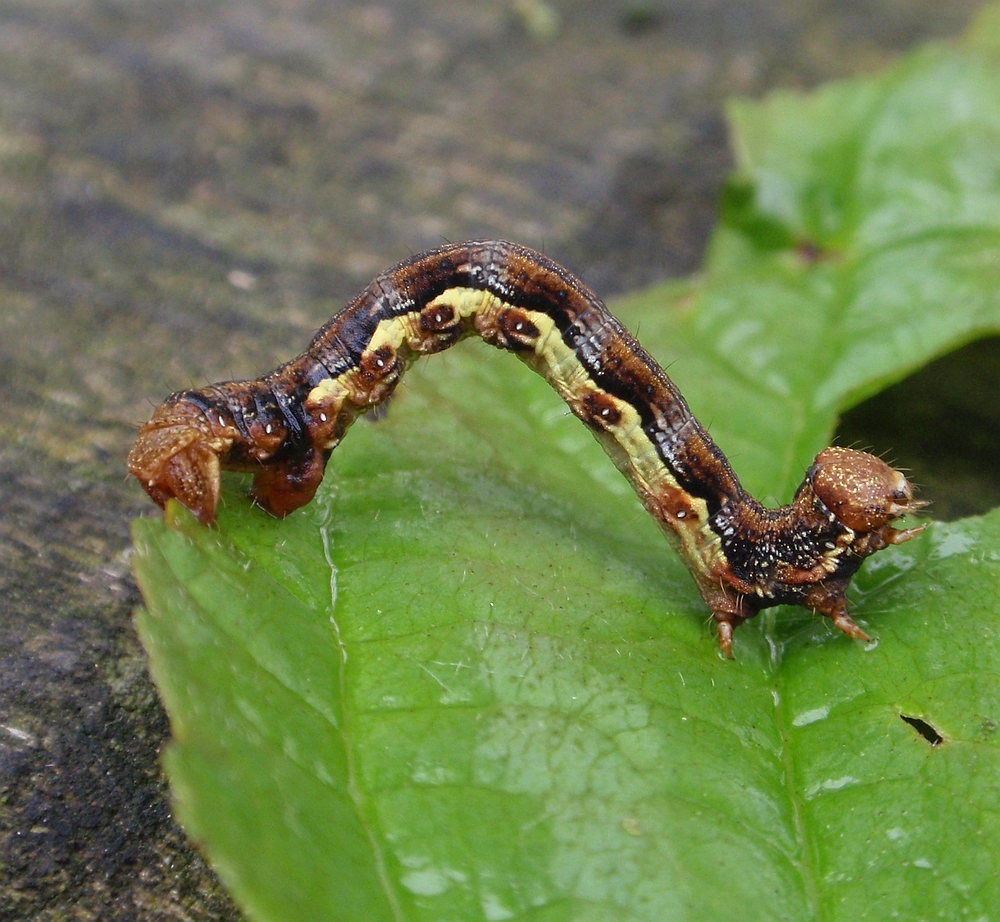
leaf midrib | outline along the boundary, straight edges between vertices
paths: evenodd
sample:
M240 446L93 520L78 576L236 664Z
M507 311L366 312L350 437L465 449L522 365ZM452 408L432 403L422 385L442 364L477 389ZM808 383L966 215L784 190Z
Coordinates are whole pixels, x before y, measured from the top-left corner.
M389 878L385 857L379 841L383 838L376 830L376 823L368 804L368 799L358 783L354 741L356 735L353 729L355 716L347 680L346 669L349 655L347 646L342 637L337 617L337 578L339 570L333 559L333 543L328 530L334 502L326 504L324 518L317 526L323 545L323 554L330 571L330 613L329 618L338 650L337 663L338 682L341 705L341 726L337 728L344 748L347 777L347 792L369 845L376 875L393 918L397 922L405 922L405 916L397 894Z

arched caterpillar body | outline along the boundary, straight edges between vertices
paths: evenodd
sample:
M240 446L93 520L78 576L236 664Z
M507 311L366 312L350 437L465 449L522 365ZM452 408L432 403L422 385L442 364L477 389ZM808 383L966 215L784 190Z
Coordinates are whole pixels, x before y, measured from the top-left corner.
M128 459L129 470L160 506L174 496L207 524L215 521L221 469L252 471L254 501L278 517L311 501L330 455L355 418L388 399L407 365L421 355L439 352L472 334L511 352L544 377L594 434L684 560L714 616L723 653L732 656L732 630L760 610L778 604L798 604L830 617L837 627L854 638L869 639L848 615L845 589L867 555L914 537L923 527L896 531L891 523L922 506L903 475L869 453L832 447L820 452L790 504L774 509L764 507L743 489L726 458L688 408L676 386L596 296L566 270L540 254L506 241L481 241L444 246L409 259L382 274L319 331L304 354L258 380L225 383L172 394L142 427Z

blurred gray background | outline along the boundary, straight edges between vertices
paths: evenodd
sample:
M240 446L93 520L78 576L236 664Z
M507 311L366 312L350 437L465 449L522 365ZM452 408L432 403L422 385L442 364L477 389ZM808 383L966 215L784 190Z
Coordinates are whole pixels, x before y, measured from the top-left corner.
M300 351L323 319L379 271L414 251L473 236L503 236L545 250L606 296L697 270L729 158L723 100L875 71L918 42L960 34L980 4L974 0L550 0L389 0L379 3L290 0L0 0L0 918L14 920L236 919L238 912L172 818L157 755L169 732L129 620L138 598L126 557L129 519L154 511L123 467L137 425L170 390L265 370ZM936 490L937 515L960 515L1000 502L995 483L981 473L995 464L999 351L995 341L974 346L847 417L842 440L884 445Z

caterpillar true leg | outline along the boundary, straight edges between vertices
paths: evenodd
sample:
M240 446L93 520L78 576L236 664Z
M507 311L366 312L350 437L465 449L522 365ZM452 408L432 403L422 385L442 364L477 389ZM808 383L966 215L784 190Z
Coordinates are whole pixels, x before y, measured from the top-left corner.
M207 524L215 521L221 469L253 471L253 498L267 510L281 517L311 500L322 478L326 460L356 417L387 399L409 363L421 355L441 351L471 334L515 354L547 380L597 438L686 563L717 622L721 649L731 657L733 630L762 609L779 604L799 604L830 617L834 625L852 637L868 639L847 613L846 588L866 555L913 538L923 527L895 531L892 522L922 507L904 476L876 457L851 449L827 448L818 455L789 505L766 509L743 489L726 458L695 418L675 385L593 293L569 272L536 252L501 240L448 245L414 257L384 273L319 331L305 353L259 380L225 383L172 395L141 428L128 467L158 505L174 496Z

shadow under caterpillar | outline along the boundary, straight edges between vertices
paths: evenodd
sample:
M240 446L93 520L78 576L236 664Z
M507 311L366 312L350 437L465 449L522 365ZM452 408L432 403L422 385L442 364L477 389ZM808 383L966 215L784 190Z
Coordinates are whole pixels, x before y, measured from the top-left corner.
M355 419L388 399L406 367L420 355L440 352L471 334L513 354L545 378L594 434L687 565L715 619L722 652L731 658L733 630L762 609L780 604L800 605L829 617L846 635L869 640L847 612L846 588L867 555L915 537L926 525L897 531L891 523L923 506L902 474L869 453L834 446L819 453L789 505L767 509L744 490L726 458L690 410L676 386L594 294L567 270L532 250L505 241L478 241L444 246L413 257L382 274L322 328L302 355L257 380L222 383L172 394L142 427L127 460L129 469L159 506L174 497L208 525L215 521L222 469L254 472L252 498L275 517L286 515L314 498L328 458Z

